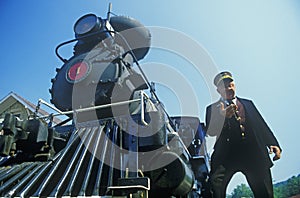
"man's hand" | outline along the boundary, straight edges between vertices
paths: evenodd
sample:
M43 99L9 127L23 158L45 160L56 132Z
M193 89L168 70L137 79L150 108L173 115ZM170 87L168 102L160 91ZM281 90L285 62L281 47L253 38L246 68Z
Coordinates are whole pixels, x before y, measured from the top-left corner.
M226 117L227 118L231 118L235 113L237 109L237 105L233 104L230 105L225 108L223 103L220 103L220 111L221 115Z
M274 153L276 155L273 157L273 161L275 161L281 158L281 151L279 147L277 146L270 146L269 149L270 149L269 153L272 154Z

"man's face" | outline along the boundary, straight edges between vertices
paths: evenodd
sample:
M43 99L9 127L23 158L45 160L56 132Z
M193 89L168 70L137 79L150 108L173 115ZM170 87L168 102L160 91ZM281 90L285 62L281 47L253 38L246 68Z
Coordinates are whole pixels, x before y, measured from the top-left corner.
M217 90L220 95L225 99L230 100L234 98L235 96L235 85L234 81L230 81L226 80L228 81L224 81L218 84L220 85L217 86Z

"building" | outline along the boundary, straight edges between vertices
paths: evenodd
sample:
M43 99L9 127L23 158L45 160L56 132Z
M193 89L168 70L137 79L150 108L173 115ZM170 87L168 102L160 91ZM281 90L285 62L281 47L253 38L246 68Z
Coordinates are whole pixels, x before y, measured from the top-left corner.
M28 119L29 116L34 114L36 111L37 106L22 97L17 94L13 92L11 92L6 96L0 100L0 122L2 121L6 113L10 113L16 116L22 120ZM46 116L50 115L50 113L40 108L39 107L37 115L40 116ZM53 124L57 124L61 122L61 120L56 117L53 118Z

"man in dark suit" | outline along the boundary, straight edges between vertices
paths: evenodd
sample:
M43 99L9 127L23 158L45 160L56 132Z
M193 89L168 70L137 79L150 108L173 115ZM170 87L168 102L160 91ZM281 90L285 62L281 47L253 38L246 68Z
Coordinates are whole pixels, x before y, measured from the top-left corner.
M264 198L273 197L273 187L270 169L273 164L269 156L270 153L274 153L273 161L280 159L281 155L281 149L278 142L270 129L251 100L236 97L235 92L235 85L231 73L226 71L220 73L215 77L214 82L221 97L220 100L208 106L206 110L206 128L208 136L216 136L216 142L214 146L214 151L211 157L211 167L210 180L213 196L218 198L226 196L226 188L232 177L237 172L242 172L245 176L250 187L256 198Z

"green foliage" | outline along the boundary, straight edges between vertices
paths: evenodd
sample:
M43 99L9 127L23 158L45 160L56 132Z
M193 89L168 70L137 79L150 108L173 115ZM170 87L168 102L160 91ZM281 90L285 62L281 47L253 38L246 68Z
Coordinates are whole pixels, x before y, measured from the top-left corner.
M283 182L278 183L274 185L274 197L277 198L284 198L289 197L300 194L300 175L296 176L298 177L294 176Z
M253 197L253 194L250 188L244 184L240 184L242 185L238 185L233 191L231 195L231 198L240 198L242 197L249 198Z
M274 189L274 198L285 198L293 196L300 194L300 175L296 176L298 177L294 176L283 182L278 183L273 185ZM244 184L241 184L236 187L231 194L232 195L227 195L227 198L240 198L245 197L250 198L254 197L252 192L250 188Z

